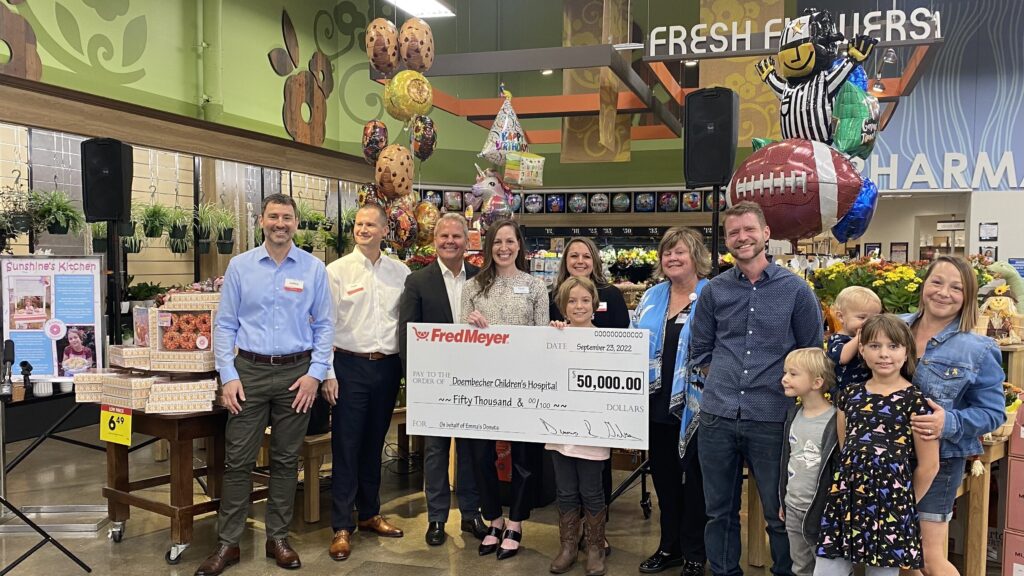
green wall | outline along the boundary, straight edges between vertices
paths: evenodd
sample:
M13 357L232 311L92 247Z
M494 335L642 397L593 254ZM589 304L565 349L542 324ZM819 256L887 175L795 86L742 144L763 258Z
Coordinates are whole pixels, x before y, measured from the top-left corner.
M36 32L44 82L180 114L212 120L288 139L282 121L284 80L270 67L267 52L283 45L281 11L286 7L297 32L300 69L305 67L317 46L331 58L335 87L328 101L325 147L359 155L363 123L377 117L388 123L392 141L403 141L402 125L382 111L382 86L370 80L362 41L367 21L378 16L394 18L391 7L379 0L304 0L298 3L279 0L35 0L8 7L26 18ZM431 21L439 53L559 46L561 42L562 3L549 0L457 0L457 17ZM618 164L559 164L558 145L536 146L546 159L545 185L563 187L681 183L682 178L679 140L634 142L633 162ZM418 168L417 178L424 182L463 184L473 182L474 163L487 131L460 118L436 109L431 113L439 133L439 147L432 158ZM515 96L561 93L561 75L544 76L531 72L501 75L491 74L431 79L437 88L461 98L494 97L502 80ZM665 1L646 9L635 7L635 19L645 30L649 23L685 23L697 20L698 2ZM220 46L216 46L217 35L204 13L219 5L221 18ZM219 84L221 97L204 111L200 107L200 85L208 95ZM219 49L221 66L218 73L207 64L205 87L203 60ZM559 120L530 120L528 128L557 128ZM199 29L204 26L203 37L211 44L201 56Z

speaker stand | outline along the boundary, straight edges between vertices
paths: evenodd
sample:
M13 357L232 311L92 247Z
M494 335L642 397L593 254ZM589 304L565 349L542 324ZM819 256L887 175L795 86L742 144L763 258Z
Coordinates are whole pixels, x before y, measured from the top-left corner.
M721 186L717 184L713 186L712 236L711 246L712 262L711 277L717 276L720 270L719 261L720 236L719 231L720 205L720 200Z

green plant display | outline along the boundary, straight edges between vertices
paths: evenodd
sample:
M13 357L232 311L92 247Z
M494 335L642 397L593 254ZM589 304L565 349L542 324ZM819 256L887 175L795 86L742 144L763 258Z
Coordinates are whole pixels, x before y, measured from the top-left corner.
M81 233L85 224L84 214L76 208L72 200L65 192L57 190L46 192L30 191L28 205L34 228L38 230L46 229L51 234Z
M141 214L141 224L143 228L145 236L151 238L159 238L169 226L172 212L170 208L161 204L150 204L143 208Z
M193 212L181 206L175 206L170 209L168 217L168 235L170 239L185 239L187 235L193 219Z

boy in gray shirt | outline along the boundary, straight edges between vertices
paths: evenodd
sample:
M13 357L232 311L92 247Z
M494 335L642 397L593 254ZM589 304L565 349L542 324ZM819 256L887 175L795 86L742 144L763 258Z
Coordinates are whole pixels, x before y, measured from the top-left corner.
M799 398L800 402L789 410L785 427L780 476L780 501L785 505L780 513L786 524L794 573L798 576L812 576L815 564L815 549L821 517L838 455L836 425L836 411L825 394L835 383L834 366L821 348L805 348L792 351L785 359L782 385L786 396Z

